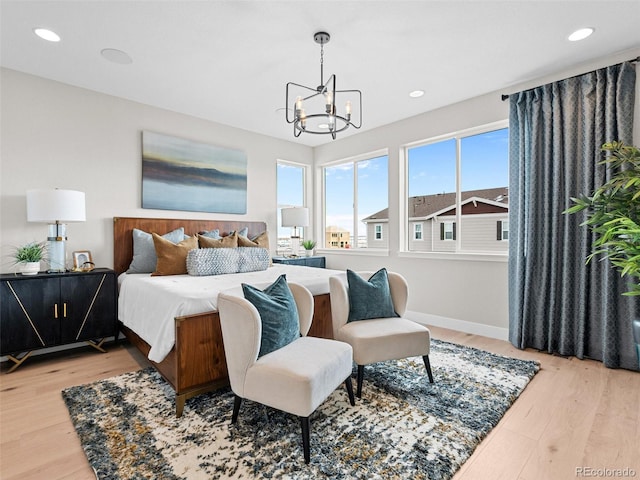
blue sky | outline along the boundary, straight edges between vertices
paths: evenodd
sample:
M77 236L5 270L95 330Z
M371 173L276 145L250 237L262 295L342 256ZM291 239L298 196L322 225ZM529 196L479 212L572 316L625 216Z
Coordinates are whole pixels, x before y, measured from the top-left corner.
M508 128L468 137L461 139L461 191L508 186ZM409 195L412 196L454 192L456 187L456 141L452 139L410 149L408 173L409 181Z

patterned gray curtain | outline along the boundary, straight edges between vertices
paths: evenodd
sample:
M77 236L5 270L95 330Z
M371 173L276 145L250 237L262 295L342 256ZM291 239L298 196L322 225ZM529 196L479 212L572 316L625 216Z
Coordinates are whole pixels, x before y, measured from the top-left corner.
M596 164L603 158L601 147L605 142L617 140L632 144L633 115L635 96L635 69L633 64L626 62L586 74L510 95L510 204L509 295L510 340L518 348L532 348L562 355L601 360L608 367L638 368L632 332L632 318L640 318L640 298L620 295L625 291L625 282L607 261L594 261L584 264L594 239L592 232L579 224L586 218L583 214L567 215L561 213L571 205L570 197L589 194L608 178L605 166Z

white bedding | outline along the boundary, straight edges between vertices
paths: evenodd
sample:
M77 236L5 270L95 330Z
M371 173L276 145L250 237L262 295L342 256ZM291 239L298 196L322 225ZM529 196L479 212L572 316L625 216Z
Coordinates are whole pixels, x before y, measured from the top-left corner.
M177 275L173 276L150 276L150 274L121 274L119 278L120 288L118 302L118 315L123 324L132 330L151 346L148 358L155 362L162 362L175 343L174 317L216 311L218 293L224 290L240 287L241 282L259 286L271 284L279 275L286 273L288 281L305 285L313 295L329 294L329 277L333 275L345 274L341 271L309 267L276 264L264 271L208 276Z

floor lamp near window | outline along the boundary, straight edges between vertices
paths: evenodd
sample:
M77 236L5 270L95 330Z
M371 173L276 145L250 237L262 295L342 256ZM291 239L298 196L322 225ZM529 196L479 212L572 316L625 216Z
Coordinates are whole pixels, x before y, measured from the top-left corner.
M283 208L281 211L282 227L292 227L293 229L291 238L292 250L292 256L298 256L299 248L301 239L298 230L299 227L307 227L309 224L309 210L305 207L292 207L288 208Z
M48 272L66 272L66 222L82 222L86 221L85 204L85 193L79 191L56 189L50 190L27 190L27 221L32 222L48 223L47 254L49 261L49 267Z

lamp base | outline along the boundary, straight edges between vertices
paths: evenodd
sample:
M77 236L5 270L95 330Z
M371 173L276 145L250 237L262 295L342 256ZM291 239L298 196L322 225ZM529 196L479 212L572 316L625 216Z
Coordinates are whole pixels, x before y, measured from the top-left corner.
M55 223L57 224L49 224L48 249L48 255L49 267L47 272L54 273L66 272L66 224Z
M291 239L292 255L293 257L297 257L299 253L300 245L300 237L298 236L292 236Z

